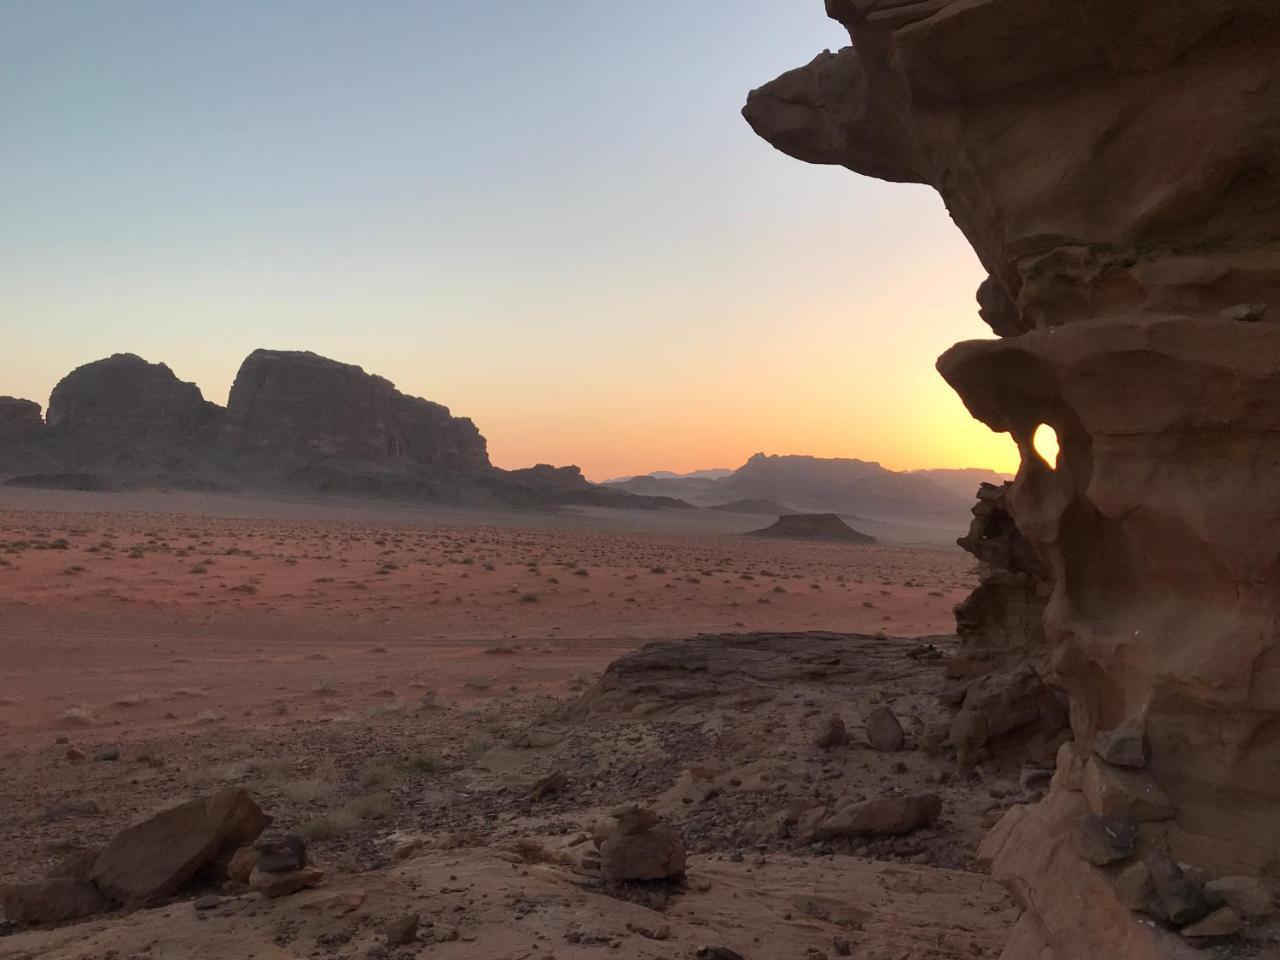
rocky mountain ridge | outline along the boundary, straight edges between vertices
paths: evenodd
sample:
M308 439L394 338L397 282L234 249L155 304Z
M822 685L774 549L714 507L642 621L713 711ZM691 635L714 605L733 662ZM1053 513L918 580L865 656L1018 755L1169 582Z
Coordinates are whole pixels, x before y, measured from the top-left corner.
M723 477L648 475L608 484L637 494L674 496L696 505L721 508L738 501L772 502L784 507L781 511L831 513L878 519L941 522L963 529L978 486L983 482L1001 483L1008 478L987 470L942 470L892 471L875 462L856 459L756 453L740 468Z
M151 363L133 354L119 354L78 367L54 386L46 418L34 401L0 397L0 482L82 489L159 488L284 491L391 497L453 503L534 507L570 503L639 507L686 506L672 501L591 485L577 467L537 467L507 472L491 465L485 439L470 419L454 416L446 406L402 393L391 382L357 367L307 352L256 350L241 364L225 408L206 400L196 384L181 381L165 363Z

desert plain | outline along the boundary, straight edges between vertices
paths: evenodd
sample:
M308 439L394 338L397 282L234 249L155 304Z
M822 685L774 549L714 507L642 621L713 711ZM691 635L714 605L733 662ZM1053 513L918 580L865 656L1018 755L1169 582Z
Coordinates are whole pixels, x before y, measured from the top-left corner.
M429 512L160 494L139 496L12 491L0 507L0 728L4 736L0 847L6 882L36 881L66 857L102 846L124 827L182 801L230 787L246 788L281 829L301 833L326 879L316 888L274 901L199 888L153 908L52 929L6 929L0 957L12 958L457 956L462 957L706 956L928 958L998 956L1013 906L974 860L983 831L1022 791L960 776L923 743L945 715L938 698L955 605L972 587L972 557L941 545L793 543L725 531L760 526L760 517L718 522L725 530L678 532L670 517ZM630 802L649 807L681 831L690 856L680 884L604 889L578 864L595 820ZM944 798L938 822L904 837L816 842L794 830L797 813L824 799L916 792L926 787ZM878 752L863 741L862 718L887 704L907 731L900 751ZM818 748L815 738L835 715L848 725L850 743ZM416 915L420 932L405 945L388 941L386 925ZM709 656L685 663L701 634ZM638 664L610 676L611 662Z

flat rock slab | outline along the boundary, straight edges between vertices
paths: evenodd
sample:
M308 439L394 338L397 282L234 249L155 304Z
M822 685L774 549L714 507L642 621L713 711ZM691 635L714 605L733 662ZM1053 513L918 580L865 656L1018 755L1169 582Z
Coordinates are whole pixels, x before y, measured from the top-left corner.
M230 788L212 796L184 803L124 830L98 855L92 870L92 879L106 896L120 903L134 905L173 896L204 866L224 852L228 853L253 841L271 821L244 789Z

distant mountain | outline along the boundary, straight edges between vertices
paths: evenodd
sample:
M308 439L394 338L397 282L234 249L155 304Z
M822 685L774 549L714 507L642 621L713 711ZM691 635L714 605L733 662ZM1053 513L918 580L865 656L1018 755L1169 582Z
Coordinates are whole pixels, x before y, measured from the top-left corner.
M52 391L46 417L35 402L0 396L0 482L38 487L105 490L166 488L338 494L462 504L537 507L571 504L641 508L689 507L660 493L653 497L588 482L577 467L538 466L509 472L491 465L485 439L472 421L439 404L402 393L392 383L361 368L306 352L256 350L241 364L225 408L204 399L197 385L179 380L169 367L122 353L81 366L64 377Z
M711 468L682 473L678 473L667 471L656 471L646 474L613 478L602 482L608 484L616 484L648 477L661 480L680 479L720 479L731 475L734 471L730 468Z
M967 499L973 500L981 483L990 483L998 486L1007 481L1012 480L1013 476L982 468L963 468L959 469L923 469L910 471L913 475L924 477Z
M680 477L665 479L651 475L611 484L640 495L676 497L699 506L725 509L727 505L742 501L761 501L780 506L785 504L794 511L853 515L878 520L964 527L980 482L1001 482L1000 475L985 470L952 470L892 471L874 462L850 459L766 455L760 452L728 476L718 478Z
M757 499L741 499L727 503L714 505L708 509L732 513L773 516L777 517L796 513L798 512L789 507L771 500Z

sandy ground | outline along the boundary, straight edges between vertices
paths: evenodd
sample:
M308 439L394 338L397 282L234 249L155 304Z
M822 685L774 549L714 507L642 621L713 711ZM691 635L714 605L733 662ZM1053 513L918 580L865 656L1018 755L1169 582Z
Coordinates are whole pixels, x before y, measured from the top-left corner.
M640 641L730 630L837 630L917 636L951 632L953 607L969 590L971 560L957 549L813 544L730 536L636 533L360 520L213 518L171 513L74 513L11 509L0 511L0 725L9 743L71 727L87 738L131 736L228 717L240 722L269 722L283 703L296 715L326 710L325 689L341 689L346 705L419 698L425 689L450 698L474 698L489 690L563 693L570 678L592 674Z
M229 894L216 909L197 913L187 901L44 932L0 927L2 960L298 957L639 958L693 959L704 946L727 946L750 960L851 955L876 960L953 960L998 957L1013 915L1008 897L982 874L972 855L985 828L1021 796L995 799L989 782L1017 771L964 776L925 744L946 716L938 697L953 605L971 589L971 560L957 549L809 544L653 528L671 520L605 516L607 529L590 529L583 517L514 516L335 506L328 518L322 505L166 497L102 499L21 492L21 502L0 498L0 881L35 881L66 854L100 845L128 824L182 800L235 784L250 789L281 828L302 831L328 876L318 891L269 902ZM865 637L831 642L843 664L731 677L692 701L659 685L651 702L589 706L603 668L646 643L717 632L864 632ZM583 843L597 817L624 801L648 804L680 829L691 851L689 880L656 899L601 889L576 869ZM809 844L788 829L788 811L821 802L924 790L940 792L946 809L938 824L905 838L850 845ZM880 755L862 742L861 720L877 705L890 704L909 730L906 750ZM833 753L814 748L814 730L833 712L843 715L857 742ZM407 910L424 917L420 941L390 951L381 929ZM528 784L554 769L566 773L568 786L550 800L531 802Z

